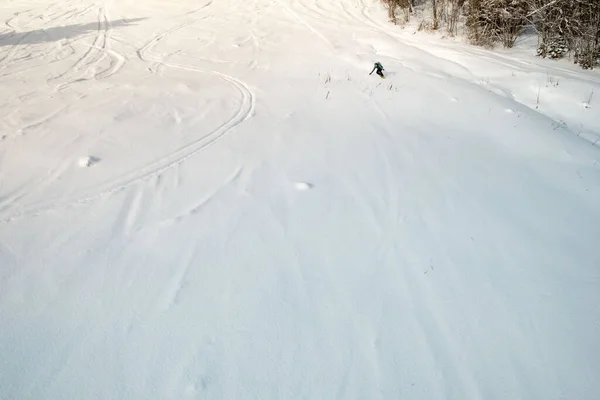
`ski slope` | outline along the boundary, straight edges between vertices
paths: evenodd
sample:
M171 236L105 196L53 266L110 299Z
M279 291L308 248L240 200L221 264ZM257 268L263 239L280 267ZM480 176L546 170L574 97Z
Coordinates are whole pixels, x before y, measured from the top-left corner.
M376 0L122 0L7 0L0 6L0 235L0 399L598 399L600 380L600 75L568 63L534 59L527 43L512 51L490 51L388 25L385 11ZM375 61L383 63L387 79L368 75Z

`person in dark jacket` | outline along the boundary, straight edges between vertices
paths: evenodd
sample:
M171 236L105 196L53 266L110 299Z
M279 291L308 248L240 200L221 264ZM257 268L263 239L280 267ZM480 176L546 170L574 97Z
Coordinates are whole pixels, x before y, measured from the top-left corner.
M384 71L384 69L381 63L380 62L376 62L372 71L371 71L369 75L371 75L376 69L377 76L378 74L381 78L385 78L382 71Z

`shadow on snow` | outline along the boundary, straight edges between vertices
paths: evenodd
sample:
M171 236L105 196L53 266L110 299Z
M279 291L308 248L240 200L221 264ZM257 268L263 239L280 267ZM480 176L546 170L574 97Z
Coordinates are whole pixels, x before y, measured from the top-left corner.
M102 31L105 27L97 22L92 23L78 24L49 28L35 30L24 32L13 32L0 34L0 47L6 46L25 45L29 45L56 42L64 39L68 39L94 32ZM121 19L108 22L107 27L116 28L128 26L146 18L136 18L134 19Z

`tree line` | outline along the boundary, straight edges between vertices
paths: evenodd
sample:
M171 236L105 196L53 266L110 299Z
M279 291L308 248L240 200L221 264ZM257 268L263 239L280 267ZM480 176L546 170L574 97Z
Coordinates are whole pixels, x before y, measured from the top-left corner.
M519 36L527 29L536 29L539 38L538 55L545 58L560 58L569 56L584 69L592 68L600 65L600 0L382 0L388 8L390 20L396 24L408 22L417 7L427 10L430 15L422 20L419 29L446 30L449 34L456 35L460 28L473 44L487 46L501 45L508 48L512 47Z

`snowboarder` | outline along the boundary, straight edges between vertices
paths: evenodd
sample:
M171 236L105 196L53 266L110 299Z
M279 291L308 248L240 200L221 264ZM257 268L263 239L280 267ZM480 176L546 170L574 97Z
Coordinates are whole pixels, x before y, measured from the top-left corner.
M378 74L381 78L385 78L382 71L384 71L384 69L381 63L380 62L376 62L373 69L370 73L369 75L371 75L376 69L377 76Z

